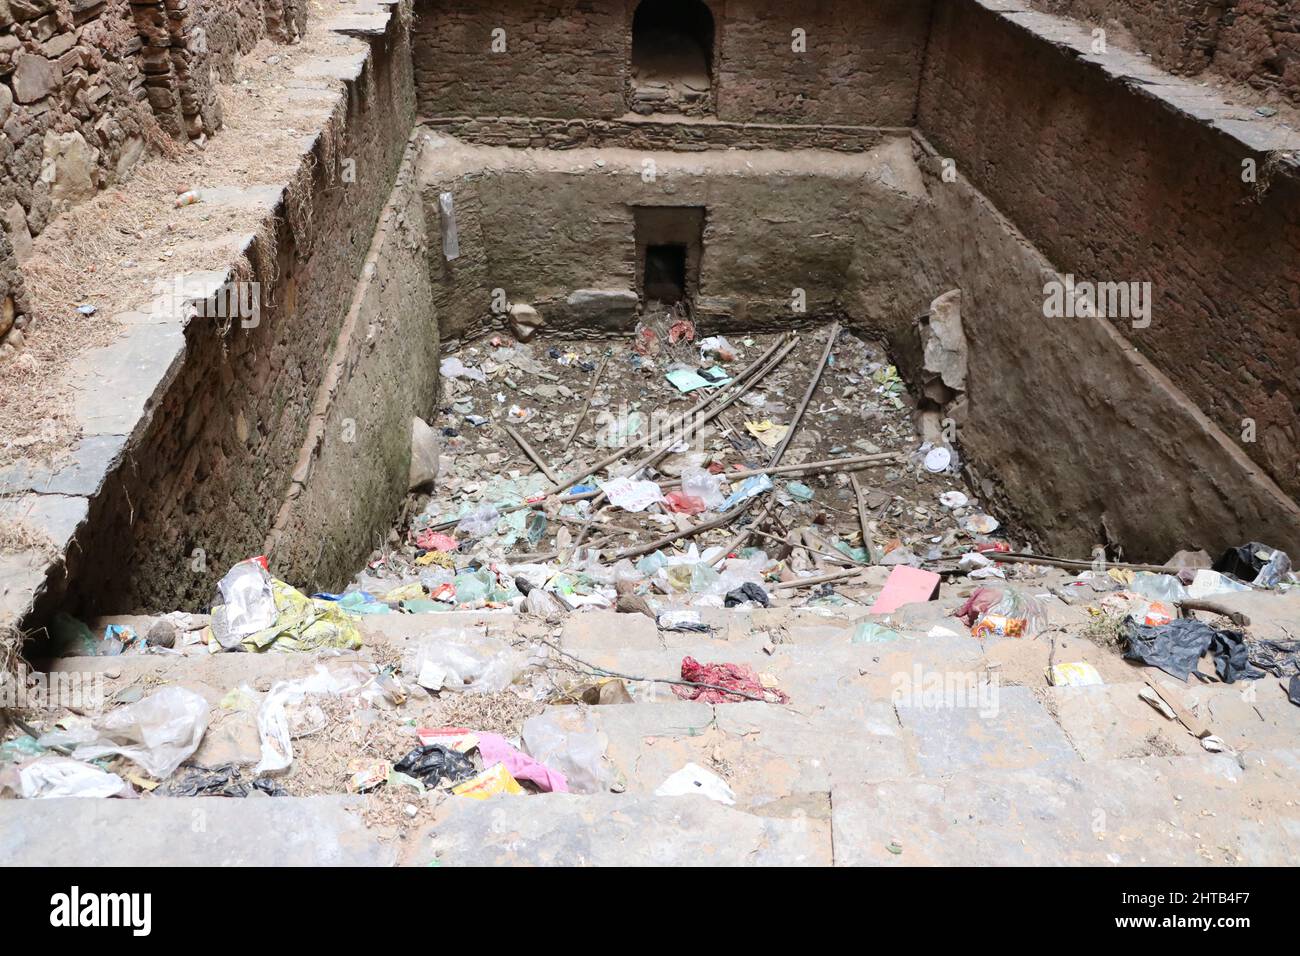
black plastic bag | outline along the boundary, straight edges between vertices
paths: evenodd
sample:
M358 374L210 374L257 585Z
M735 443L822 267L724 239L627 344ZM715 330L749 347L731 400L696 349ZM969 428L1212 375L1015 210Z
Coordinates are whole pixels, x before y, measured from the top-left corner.
M1232 683L1239 679L1256 679L1263 674L1251 666L1244 635L1239 632L1217 629L1199 620L1182 618L1163 625L1149 626L1126 620L1121 632L1126 643L1125 658L1158 668L1180 680L1187 681L1202 656L1208 651L1213 655L1217 675L1226 683Z
M435 786L445 777L453 783L458 783L475 775L477 771L471 760L459 752L440 744L430 744L414 749L393 766L395 770L416 778L430 786Z
M764 608L770 607L770 599L765 590L758 584L751 582L746 582L739 587L727 593L725 597L725 607L731 608L747 602L759 603Z

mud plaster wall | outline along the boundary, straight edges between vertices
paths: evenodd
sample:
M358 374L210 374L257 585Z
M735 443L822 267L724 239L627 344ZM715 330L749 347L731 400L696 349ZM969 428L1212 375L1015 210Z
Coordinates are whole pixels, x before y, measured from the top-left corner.
M910 138L895 137L871 152L848 157L817 151L788 154L767 151L654 154L615 149L535 153L458 145L440 136L424 153L421 177L432 220L439 191L451 189L455 195L462 257L448 264L439 253L432 258L436 282L450 282L455 291L443 316L445 338L492 321L489 290L502 288L510 301L534 304L550 326L597 333L567 302L575 290L633 291L637 281L635 206L705 207L705 219L697 305L705 327L743 331L838 312L844 302L854 247L869 248L879 283L894 282L907 240L889 180L891 161L910 160ZM629 332L635 319L627 312L611 326L604 331ZM794 289L806 291L807 313L791 311ZM649 157L657 163L654 182L643 181L643 162Z
M307 473L295 479L295 493L278 520L273 547L277 572L320 588L339 589L351 578L363 556L357 549L381 546L407 491L411 449L410 424L411 416L430 417L435 404L439 351L438 326L427 263L428 243L423 205L407 162L382 217L333 358L337 382L328 389L328 402L312 417L318 440L312 443Z
M1118 27L1121 32L1114 40L1129 39L1134 46L1150 54L1156 65L1175 73L1194 75L1206 71L1246 83L1258 90L1275 93L1300 105L1300 9L1293 0L1031 0L1032 6L1043 11L1088 20L1110 30Z
M976 488L1024 526L1036 530L1053 553L1088 554L1094 544L1121 545L1129 558L1162 562L1178 549L1203 547L1215 554L1244 540L1266 540L1293 551L1300 548L1300 510L1186 400L1172 383L1132 350L1112 326L1098 319L1044 319L1041 286L1057 272L968 181L943 182L938 160L919 153L927 176L915 217L917 280L923 302L954 287L962 290L962 321L969 345L968 415L957 423L958 443L976 478ZM914 366L919 349L911 319L885 326L898 354Z
M70 553L69 568L82 609L121 612L144 608L205 608L218 578L232 563L262 551L265 537L285 499L309 433L311 416L381 211L387 201L406 146L414 110L408 43L395 16L385 38L372 40L373 55L334 122L335 146L327 155L320 142L289 192L304 199L279 210L275 270L268 273L258 248L253 249L254 276L271 294L254 329L234 328L224 337L207 321L191 321L185 331L183 366L131 455L95 500L83 534ZM356 183L346 184L337 173L340 156L356 159ZM368 538L356 540L360 552L369 546ZM317 584L291 576L296 584Z
M921 97L920 124L928 138L1063 271L1090 280L1153 282L1154 304L1150 328L1136 330L1124 321L1120 331L1229 436L1242 436L1246 418L1254 421L1258 440L1241 446L1292 497L1300 491L1300 460L1297 456L1300 343L1295 330L1300 308L1300 181L1282 167L1259 202L1241 176L1242 160L1250 157L1266 170L1269 156L1253 155L1228 136L1106 78L1102 71L974 4L944 1L938 9Z
M718 119L726 121L898 126L911 124L929 15L930 0L813 0L794 9L778 0L710 0L716 31L715 75ZM629 0L507 0L469 4L446 0L418 0L414 40L417 85L422 116L516 116L609 119L625 115L634 3ZM806 32L806 52L792 50L794 29ZM504 30L505 51L492 53L493 30Z

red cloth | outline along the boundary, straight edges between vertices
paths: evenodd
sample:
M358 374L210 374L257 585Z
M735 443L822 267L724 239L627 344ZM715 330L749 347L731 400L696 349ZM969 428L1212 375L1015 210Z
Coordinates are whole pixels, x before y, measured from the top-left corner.
M747 666L733 663L719 663L701 664L688 655L683 659L681 667L681 679L697 683L705 683L743 692L772 703L789 703L789 696L778 689L764 687L753 669ZM719 689L673 685L673 691L681 699L715 703L740 702L748 699Z

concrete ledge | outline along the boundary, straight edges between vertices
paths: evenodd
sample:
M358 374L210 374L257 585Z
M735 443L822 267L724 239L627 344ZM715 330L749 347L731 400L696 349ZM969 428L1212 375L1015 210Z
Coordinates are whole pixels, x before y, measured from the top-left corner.
M358 810L365 802L359 797L150 798L133 799L57 799L0 801L0 858L9 866L99 867L104 866L237 866L284 867L389 866L395 861L395 852L366 829Z

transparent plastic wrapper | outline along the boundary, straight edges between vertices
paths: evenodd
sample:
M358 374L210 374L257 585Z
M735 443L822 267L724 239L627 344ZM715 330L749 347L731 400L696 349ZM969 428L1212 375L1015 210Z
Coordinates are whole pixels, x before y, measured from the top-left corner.
M980 615L972 629L972 634L977 637L997 636L1002 637L1029 638L1040 632L1047 624L1047 613L1041 602L1035 598L1007 588L993 605Z
M714 475L699 467L689 467L682 472L682 492L689 497L700 499L708 510L719 510L727 499L721 490L724 476Z
M1269 588L1275 587L1285 579L1292 568L1290 557L1284 552L1279 550L1274 552L1270 559L1261 569L1253 582L1254 586Z
M42 746L71 745L76 760L90 760L113 754L120 754L138 765L156 779L167 779L199 746L209 723L209 705L199 693L177 686L167 686L135 703L113 709L100 717L76 726L68 731L56 731L39 738Z
M1135 572L1129 589L1144 597L1168 604L1177 603L1188 599L1187 590L1175 575L1144 572Z
M522 728L522 748L537 761L563 774L570 792L585 794L607 792L614 777L604 758L608 738L595 728L587 716L576 708L565 708L562 714L553 709L525 721Z
M528 613L545 618L553 617L565 614L565 609L554 596L539 588L533 588L526 596L524 602L525 609Z
M325 716L320 707L307 699L312 694L339 695L359 690L370 682L372 675L363 664L338 662L331 665L318 665L314 673L304 678L276 683L267 694L259 711L257 721L261 742L261 758L253 773L259 774L281 770L291 765L293 758L292 739L323 729Z
M133 795L130 786L121 777L84 762L63 756L47 755L31 761L17 769L20 796L25 799L60 798L102 798Z
M461 630L441 629L430 633L429 639L404 653L402 665L403 673L414 676L416 682L430 691L448 690L460 693L481 694L495 693L506 690L522 673L529 663L523 655L505 642L488 638L473 638Z
M219 609L214 609L214 615L221 614L225 627L217 630L218 634L229 635L230 642L236 644L246 637L273 625L277 617L277 609L270 574L255 560L241 562L232 567L217 585L222 599Z
M456 530L471 537L478 538L487 536L495 532L500 516L498 511L494 506L485 505L461 518L457 525Z
M439 193L439 204L442 245L444 257L448 262L459 257L458 229L455 214L453 193L449 191Z

